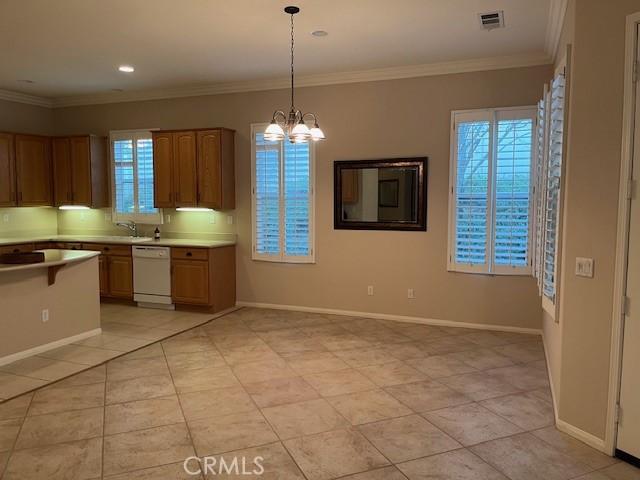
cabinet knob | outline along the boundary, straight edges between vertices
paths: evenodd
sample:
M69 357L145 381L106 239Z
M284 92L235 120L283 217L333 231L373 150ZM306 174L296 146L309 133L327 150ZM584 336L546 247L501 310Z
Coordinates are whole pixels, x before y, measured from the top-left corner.
M110 249L108 246L106 247L104 247L104 251L109 251Z
M191 257L192 256L192 252L188 252L187 251L186 256Z
M13 253L19 253L20 251L20 249L18 248L14 248L13 251Z

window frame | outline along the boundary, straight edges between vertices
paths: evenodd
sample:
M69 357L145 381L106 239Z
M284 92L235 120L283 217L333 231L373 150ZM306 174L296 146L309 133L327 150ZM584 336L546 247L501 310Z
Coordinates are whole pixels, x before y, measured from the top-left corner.
M284 177L284 143L286 139L278 143L280 147L279 168L280 193L279 198L279 254L258 253L257 247L256 168L256 134L264 132L269 123L252 123L251 128L251 201L252 241L252 260L279 263L304 264L315 264L316 243L315 234L315 187L316 175L315 142L309 141L309 236L309 255L302 256L298 255L287 255L284 248L285 236L285 217L284 213L285 197L283 193Z
M160 225L163 223L163 214L162 209L156 207L157 213L141 213L137 211L131 214L122 213L117 211L115 168L116 169L115 153L113 146L115 141L132 139L135 142L140 139L152 138L152 132L159 129L154 129L146 129L124 130L110 131L109 136L110 179L111 186L112 220L113 223L127 221L131 221L137 224ZM139 208L138 201L137 158L134 158L133 166L134 170L134 194L136 203L135 208Z
M523 106L461 110L451 111L450 142L449 183L448 227L447 270L451 272L479 274L486 275L531 276L533 272L533 246L535 202L535 182L537 141L536 137L537 115L537 105ZM516 266L496 265L494 256L496 232L495 224L496 206L497 199L495 195L496 182L495 169L497 165L497 149L494 148L496 139L498 122L502 120L518 119L529 118L533 121L532 136L529 193L529 218L527 248L528 261L526 266ZM489 145L489 153L490 159L487 171L488 178L487 197L491 199L487 204L487 230L491 232L485 238L485 253L487 261L483 264L469 264L459 263L455 261L456 247L456 205L456 194L458 162L457 157L458 152L457 125L463 121L488 121L490 130Z

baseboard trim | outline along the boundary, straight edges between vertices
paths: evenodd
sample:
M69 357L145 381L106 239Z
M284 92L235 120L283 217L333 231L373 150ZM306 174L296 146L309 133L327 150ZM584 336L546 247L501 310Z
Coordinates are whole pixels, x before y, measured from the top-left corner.
M378 319L421 324L439 326L468 328L480 330L484 330L541 335L543 330L519 327L461 322L449 320L436 319L371 312L367 312L304 306L255 302L238 301L235 305L243 307L265 308L269 309L299 311L305 312L329 314Z
M543 350L544 352L547 372L548 376L550 389L552 398L552 403L554 414L555 421L557 425L559 420L558 413L558 407L556 393L554 387L553 379L551 371L546 339L543 331L542 336Z
M561 431L604 453L608 455L605 445L604 439L601 439L570 424L560 419L556 419L556 427Z
M67 345L102 333L101 327L79 334L52 342L19 352L0 358L0 366L4 365L46 352L47 351Z

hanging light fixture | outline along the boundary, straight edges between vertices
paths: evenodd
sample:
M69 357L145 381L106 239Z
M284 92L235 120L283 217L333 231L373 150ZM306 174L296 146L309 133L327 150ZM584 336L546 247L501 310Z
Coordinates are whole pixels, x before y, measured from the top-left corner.
M325 136L318 124L316 115L312 113L303 113L299 110L295 108L294 101L294 15L300 11L299 7L295 6L287 6L284 10L291 18L291 108L287 116L282 110L275 111L270 122L264 133L264 139L271 141L282 141L285 137L285 131L291 143L305 143L311 140L315 141L324 140ZM306 119L310 119L311 128L306 124Z

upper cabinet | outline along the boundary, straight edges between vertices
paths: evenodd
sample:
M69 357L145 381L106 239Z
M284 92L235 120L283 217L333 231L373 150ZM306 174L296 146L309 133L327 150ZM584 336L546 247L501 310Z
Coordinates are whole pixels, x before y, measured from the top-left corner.
M54 198L56 206L63 205L80 205L95 208L108 207L110 203L109 186L109 168L107 152L107 141L105 137L87 136L74 136L72 137L58 137L53 139L53 158Z
M4 207L9 206L15 206L17 201L16 193L14 147L14 136L11 134L0 133L0 172L3 172L0 176L0 206Z
M227 129L207 129L188 131L163 131L153 132L154 152L154 184L155 208L198 207L223 210L235 208L234 147L234 131Z
M49 137L30 135L15 135L16 202L17 206L43 206L52 205L53 199L51 169L51 142Z

